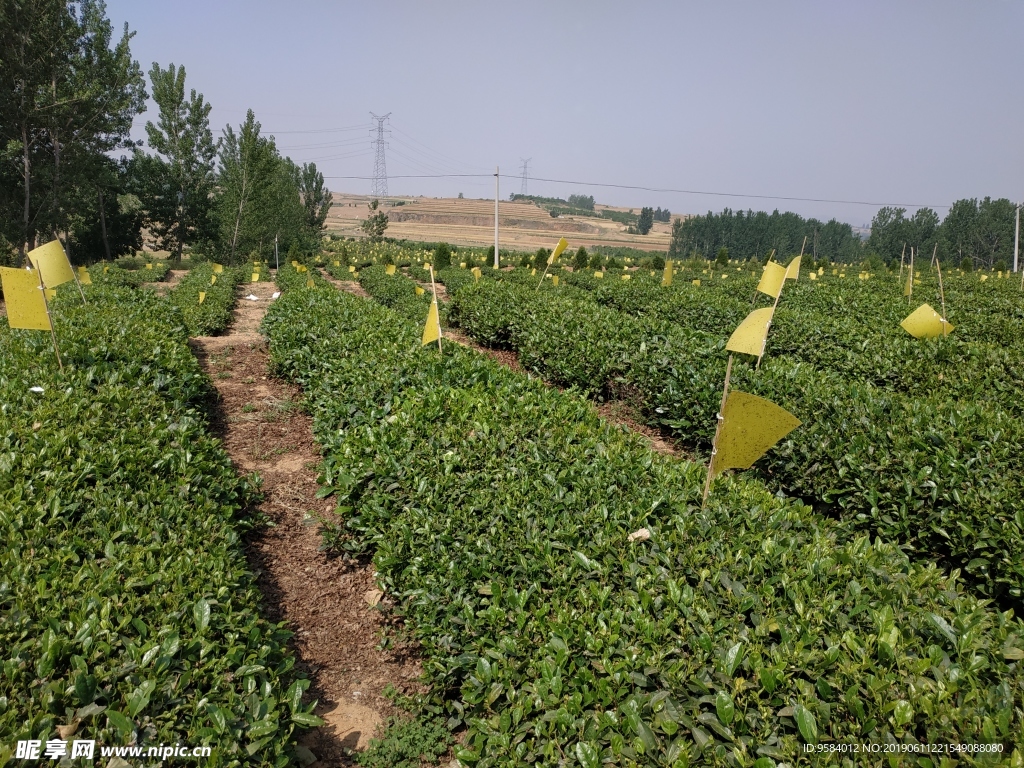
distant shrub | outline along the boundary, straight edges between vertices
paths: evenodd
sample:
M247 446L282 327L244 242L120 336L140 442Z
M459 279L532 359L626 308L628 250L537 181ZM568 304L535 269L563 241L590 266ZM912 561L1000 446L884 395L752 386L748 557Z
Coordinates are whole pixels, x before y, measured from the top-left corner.
M451 248L446 242L441 242L436 245L434 249L434 259L433 266L435 271L450 267L452 262L451 258L452 252Z

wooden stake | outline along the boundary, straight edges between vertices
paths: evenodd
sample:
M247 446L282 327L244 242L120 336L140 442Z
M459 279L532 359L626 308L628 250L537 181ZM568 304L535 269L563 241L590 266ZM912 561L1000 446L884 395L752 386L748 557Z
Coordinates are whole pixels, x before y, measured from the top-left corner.
M53 343L60 370L63 372L63 366L53 322L46 295L46 290L41 275L41 271L37 269L37 274L39 278L39 284L42 294L44 302L44 306L48 319Z
M72 266L72 273L76 282L79 291L84 305L88 304L87 303L76 269Z
M436 286L434 280L433 266L431 263L430 268L430 275L434 306L437 306L437 299ZM441 331L439 317L439 305L438 307L438 340L439 353L443 354L441 339Z
M936 265L938 272L938 276L940 293L940 297L942 309L943 337L946 335L946 330L945 326L947 325L945 301L944 300L944 292L941 273L941 267L936 260Z
M759 371L760 364L766 349L767 337L770 330L771 324L780 299L782 291L788 278L784 278L778 294L775 298L772 315L767 325L764 339L762 345L762 349L760 353L755 367L755 371ZM804 247L802 245L800 256L798 257L802 258ZM804 246L806 243L806 235L804 238Z
M709 462L707 476L703 494L702 509L706 503L710 491L712 480L712 469L724 417L723 415L727 398L733 360L733 355L729 354L720 409L717 415L717 420L716 431L713 443L711 455Z
M901 288L903 284L902 278L905 262L906 242L904 244L901 254L900 276L899 281Z
M915 254L914 247L911 247L910 274L909 273L910 285L910 292L908 295L908 307L912 302L913 283L914 277L914 258Z

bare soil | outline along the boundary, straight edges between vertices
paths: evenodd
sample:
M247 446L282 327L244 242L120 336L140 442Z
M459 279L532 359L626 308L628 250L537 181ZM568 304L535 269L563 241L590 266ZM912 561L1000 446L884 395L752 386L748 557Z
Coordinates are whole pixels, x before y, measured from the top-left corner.
M263 495L259 509L273 524L250 535L246 543L249 560L266 600L264 608L269 619L287 622L295 633L293 647L299 659L297 669L313 681L308 695L318 700L316 711L327 723L306 733L300 741L317 759L313 766L351 766L351 751L364 749L395 709L383 692L389 685L408 695L419 691L421 671L415 647L400 644L389 650L378 650L384 623L372 565L320 552L321 538L315 515L333 516L334 503L317 499L317 467L322 457L313 438L311 418L300 409L301 390L270 374L266 342L257 330L276 289L273 283L242 284L233 323L226 335L193 339L193 348L217 389L218 403L213 423L239 473L259 473ZM255 301L243 297L255 294Z

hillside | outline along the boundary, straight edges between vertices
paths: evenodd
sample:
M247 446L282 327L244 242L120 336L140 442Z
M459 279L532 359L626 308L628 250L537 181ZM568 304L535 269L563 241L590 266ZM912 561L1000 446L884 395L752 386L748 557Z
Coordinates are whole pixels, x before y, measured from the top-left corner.
M647 236L627 234L625 225L606 219L582 216L561 216L553 219L547 211L531 202L514 202L500 201L500 246L520 250L529 250L549 246L563 236L573 246L626 246L647 250L667 251L672 226L668 223L657 222ZM450 198L399 197L391 199L399 205L385 209L389 217L388 236L426 242L444 241L460 245L487 246L494 241L494 200ZM352 236L361 234L360 221L365 218L370 197L335 192L333 205L327 220L328 231L335 235ZM595 209L628 210L598 205Z

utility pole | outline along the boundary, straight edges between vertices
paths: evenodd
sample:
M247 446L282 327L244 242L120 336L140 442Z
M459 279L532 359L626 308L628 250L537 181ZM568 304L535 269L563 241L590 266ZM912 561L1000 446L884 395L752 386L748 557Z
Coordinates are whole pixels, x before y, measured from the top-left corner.
M371 128L371 132L376 132L375 147L375 159L371 194L383 204L388 195L388 187L385 156L386 143L384 139L385 132L384 123L389 117L391 112L381 117L371 112L372 118L378 122L376 128Z
M496 165L495 180L495 202L494 225L494 260L493 265L495 269L500 269L499 252L499 167Z
M521 159L522 163L521 174L521 194L526 197L527 194L528 166L528 164L533 158L526 159Z
M1018 271L1019 238L1021 203L1018 203L1016 207L1015 240L1014 238L1014 254L1013 269L1015 273Z

